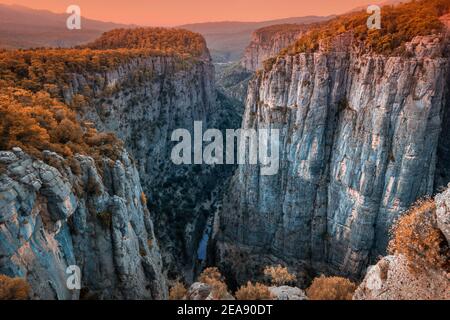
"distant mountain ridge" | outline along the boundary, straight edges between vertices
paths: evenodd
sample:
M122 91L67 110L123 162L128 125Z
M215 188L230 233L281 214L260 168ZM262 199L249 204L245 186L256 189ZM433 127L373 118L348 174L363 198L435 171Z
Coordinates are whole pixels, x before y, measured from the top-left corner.
M70 47L86 43L94 40L106 31L118 28L124 28L133 26L82 18L82 30L68 30L66 26L66 21L69 15L64 13L59 14L44 10L38 10L16 5L6 5L0 4L0 48L14 49L21 48L46 47Z
M202 34L205 38L214 60L217 62L224 62L237 61L243 56L245 49L250 42L252 33L256 30L268 26L284 24L306 24L324 21L332 19L334 16L307 16L303 17L294 17L267 21L253 22L224 21L222 22L211 22L182 25L178 27Z

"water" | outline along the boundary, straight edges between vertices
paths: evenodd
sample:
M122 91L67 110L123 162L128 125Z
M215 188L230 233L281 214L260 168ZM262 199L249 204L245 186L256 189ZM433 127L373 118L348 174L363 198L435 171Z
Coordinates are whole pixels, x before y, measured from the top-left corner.
M211 228L211 223L209 220L207 226L205 229L197 251L197 256L198 260L202 261L202 262L206 260L207 258L207 252L208 244L211 232L212 226Z

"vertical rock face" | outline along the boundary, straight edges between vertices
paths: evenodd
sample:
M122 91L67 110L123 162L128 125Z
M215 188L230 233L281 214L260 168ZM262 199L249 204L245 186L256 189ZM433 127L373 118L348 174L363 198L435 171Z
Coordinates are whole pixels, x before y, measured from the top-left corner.
M80 290L70 290L66 284L71 274L66 273L68 266L78 266L81 271L81 298L120 299L162 299L167 297L165 279L161 272L162 260L154 234L151 216L145 205L138 173L126 152L116 162L105 158L101 174L97 170L93 160L85 156L75 156L69 167L66 160L53 153L47 152L43 156L48 164L31 158L18 148L12 152L0 151L0 163L4 169L0 176L0 273L17 277L25 277L31 286L33 298L42 299L80 299Z
M241 270L238 280L245 280L245 269L240 261L252 259L257 266L280 258L288 263L300 260L313 269L358 277L372 258L384 253L388 239L388 233L394 219L419 197L432 194L434 187L439 139L443 124L445 101L445 89L448 73L448 60L442 56L446 41L437 37L417 37L408 45L406 57L392 57L358 53L349 49L349 37L341 36L331 47L331 51L322 48L316 53L279 57L270 71L261 73L250 83L243 128L273 127L281 129L280 154L280 172L274 176L261 176L259 166L241 165L234 179L221 214L217 237L218 261L225 270Z
M66 103L71 103L78 94L91 98L90 106L80 109L80 115L85 121L92 122L99 131L112 131L125 142L125 146L135 159L143 187L149 198L149 206L155 215L156 233L161 242L167 269L177 277L185 271L189 279L193 264L197 261L196 253L209 213L215 211L215 195L224 184L225 179L233 174L232 167L213 167L205 165L174 165L171 159L172 148L177 143L171 141L172 132L177 129L187 129L193 137L194 121L202 121L204 130L211 128L233 128L239 126L239 122L234 124L230 123L232 108L216 103L216 96L214 78L214 68L207 51L199 58L182 60L174 57L159 57L137 58L105 74L74 73L65 93Z
M250 43L246 49L243 57L241 60L241 65L248 70L256 71L262 68L264 61L272 57L277 56L280 51L293 43L302 35L307 31L307 26L304 25L288 24L280 25L271 26L259 29L254 32Z

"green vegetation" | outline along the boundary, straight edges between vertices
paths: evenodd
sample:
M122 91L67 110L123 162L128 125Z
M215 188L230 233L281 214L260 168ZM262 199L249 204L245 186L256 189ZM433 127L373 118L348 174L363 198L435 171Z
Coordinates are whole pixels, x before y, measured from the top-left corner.
M384 6L382 9L382 25L380 30L369 30L367 26L367 20L370 15L364 11L343 15L325 23L319 24L311 28L309 32L298 40L295 44L283 50L280 54L284 55L288 54L293 55L304 52L313 52L317 50L321 41L325 44L330 43L332 39L339 35L350 32L353 36L356 43L362 46L368 52L373 52L386 55L397 54L402 54L405 43L409 42L416 36L423 36L441 33L444 27L439 18L450 11L450 1L446 0L422 0L391 6ZM274 62L273 58L265 67L269 69Z

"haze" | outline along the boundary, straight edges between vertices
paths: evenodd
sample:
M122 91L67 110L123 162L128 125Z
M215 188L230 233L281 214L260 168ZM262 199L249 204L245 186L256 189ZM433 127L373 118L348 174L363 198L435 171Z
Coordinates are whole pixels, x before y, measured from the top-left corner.
M225 1L211 0L133 0L123 1L97 0L0 0L1 4L14 4L21 5L36 9L44 9L59 13L64 12L69 5L75 4L81 6L83 17L106 21L153 26L173 26L182 24L215 21L260 21L299 16L314 15L326 15L343 13L357 7L378 2L374 0L286 0L229 0Z

